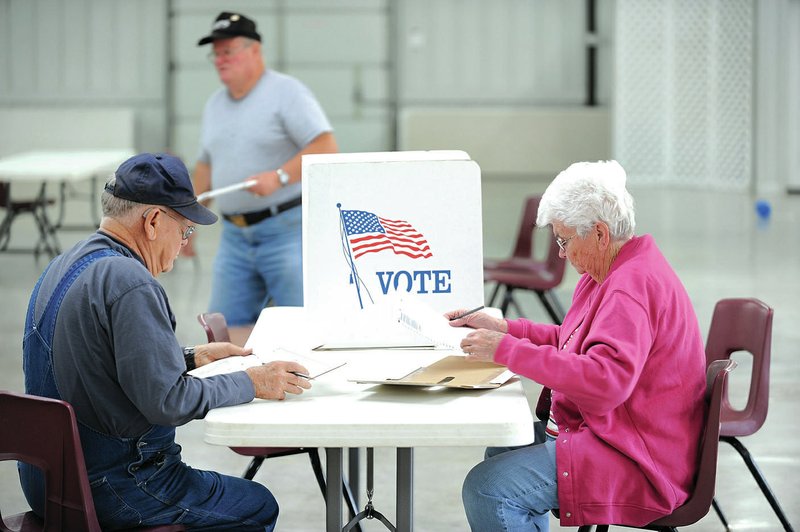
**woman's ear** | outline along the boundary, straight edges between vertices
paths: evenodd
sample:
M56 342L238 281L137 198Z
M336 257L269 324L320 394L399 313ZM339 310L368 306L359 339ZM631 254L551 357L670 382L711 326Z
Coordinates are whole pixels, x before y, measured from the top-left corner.
M597 222L594 227L594 233L597 239L598 244L601 249L607 248L610 244L610 228L606 223L602 222Z

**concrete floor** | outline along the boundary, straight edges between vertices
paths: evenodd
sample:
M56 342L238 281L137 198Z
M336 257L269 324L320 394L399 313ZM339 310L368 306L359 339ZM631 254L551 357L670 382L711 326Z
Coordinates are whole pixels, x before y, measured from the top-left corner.
M744 439L794 524L800 524L800 446L793 412L800 410L800 364L796 358L800 335L800 277L800 248L796 240L800 223L800 197L768 198L774 207L770 221L759 221L754 211L754 198L744 193L633 189L637 204L637 234L652 233L684 282L694 302L702 330L706 332L715 301L727 297L758 297L775 308L770 414L764 427L755 435ZM455 531L468 529L460 499L461 482L469 469L482 458L482 448L419 448L415 455L415 528L419 531ZM0 254L0 295L4 309L0 327L0 388L22 391L21 336L28 296L46 261L35 262L31 255ZM324 507L305 455L268 460L255 479L272 488L282 508L278 529L290 531L324 531ZM199 259L180 259L174 271L161 277L178 319L178 335L183 344L200 343L205 339L195 317L207 305L211 264L219 228L203 228L198 231ZM735 531L780 530L780 525L738 456L727 446L720 447L717 495ZM510 253L524 194L543 191L545 181L484 180L484 255L499 258ZM203 423L200 419L178 429L185 461L194 466L240 475L249 460L223 448L203 443ZM376 449L376 473L375 508L394 520L394 449ZM26 510L13 463L0 462L0 509L5 514ZM29 217L22 217L14 224L12 246L30 245L36 234ZM734 395L745 393L748 385L747 360L739 359L741 365L732 376L731 390ZM520 296L527 317L539 320L547 319L532 294ZM713 513L685 530L721 532L722 527ZM577 276L571 268L558 292L563 303L568 304ZM72 200L67 208L70 221L86 221L85 205ZM62 246L69 246L86 232L61 232ZM378 521L369 521L364 530L385 530ZM575 530L559 527L555 518L551 530Z

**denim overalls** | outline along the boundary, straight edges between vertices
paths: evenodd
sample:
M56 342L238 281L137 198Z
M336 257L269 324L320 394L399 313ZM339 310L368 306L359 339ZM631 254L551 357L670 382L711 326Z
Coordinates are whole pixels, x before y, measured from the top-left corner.
M96 512L101 525L106 529L177 523L205 530L272 530L277 519L277 505L271 493L263 486L245 480L190 468L181 461L180 446L175 443L175 428L154 425L140 437L128 438L111 436L90 428L79 421L78 426ZM31 297L27 314L23 344L23 363L26 393L62 400L56 385L53 370L52 345L58 311L66 293L75 280L93 261L120 254L112 249L102 249L90 253L76 261L59 282L38 322L34 315L39 290L49 266L38 280ZM30 506L40 516L44 514L44 478L39 469L19 461L18 467L23 490Z

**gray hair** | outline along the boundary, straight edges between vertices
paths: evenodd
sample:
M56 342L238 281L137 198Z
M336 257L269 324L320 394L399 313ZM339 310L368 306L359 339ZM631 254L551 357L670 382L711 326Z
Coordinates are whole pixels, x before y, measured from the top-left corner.
M623 241L633 237L635 226L634 203L632 197L626 188L626 172L617 161L599 161L595 163L585 162L574 163L557 175L547 188L540 202L537 218L537 225L543 227L558 222L575 229L581 238L590 232L595 223L602 222L608 224L612 241Z
M116 181L116 176L112 175L106 182L104 189L101 195L102 212L104 216L120 219L128 217L130 213L142 206L142 204L117 197L110 193L109 190L114 188Z

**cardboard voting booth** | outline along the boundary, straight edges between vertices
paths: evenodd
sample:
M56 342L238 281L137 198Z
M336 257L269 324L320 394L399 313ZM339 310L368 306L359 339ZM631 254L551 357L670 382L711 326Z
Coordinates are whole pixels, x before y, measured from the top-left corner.
M316 323L327 329L326 336L332 345L360 347L372 345L379 347L417 345L420 339L396 320L399 301L414 299L441 313L457 308L472 308L483 303L483 272L481 184L479 166L463 151L354 153L303 156L303 251L304 305Z

